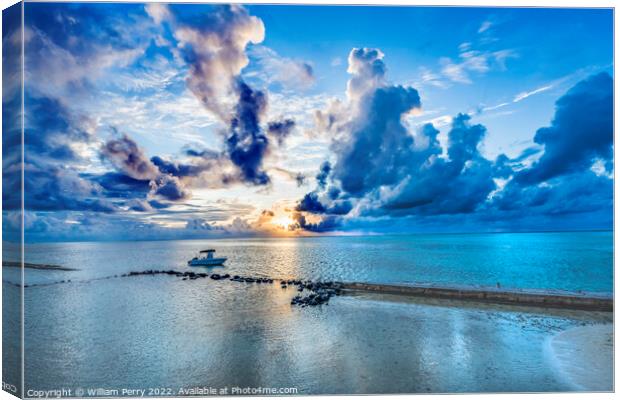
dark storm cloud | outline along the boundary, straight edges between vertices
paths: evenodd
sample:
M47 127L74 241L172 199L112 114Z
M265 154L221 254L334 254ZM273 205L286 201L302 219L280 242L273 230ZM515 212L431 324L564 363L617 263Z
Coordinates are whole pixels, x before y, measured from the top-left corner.
M84 177L99 184L105 191L107 196L114 198L126 198L147 196L145 195L150 191L149 181L135 179L122 173L114 172L109 172L99 175L84 175Z
M529 168L519 172L515 177L516 182L526 185L538 183L560 175L589 168L596 157L606 161L612 159L613 155L613 79L606 73L600 73L578 83L556 102L556 110L555 115L550 126L538 129L534 138L535 142L544 146L544 152L540 159Z
M196 157L210 159L216 159L221 155L217 152L213 150L209 149L197 149L193 147L189 146L185 146L183 149L183 153L188 156L191 157Z
M237 85L238 101L230 125L229 135L226 140L226 150L230 159L240 170L243 180L258 185L269 184L270 178L262 168L262 161L268 149L269 142L262 130L259 123L261 117L265 111L267 102L265 94L261 91L254 90L248 85L241 81Z
M323 189L325 188L327 183L327 179L330 173L332 168L330 162L326 161L321 164L319 172L316 176L316 178L317 184L319 188Z
M326 212L326 207L319 201L317 192L310 192L305 195L296 207L296 211L305 211L313 213L321 214Z
M195 177L199 175L210 168L210 166L206 164L190 164L178 163L166 160L159 156L153 156L150 161L156 166L157 166L160 172L165 174L169 174L176 177ZM199 155L195 157L205 157L204 153Z
M318 233L327 232L335 230L341 226L341 220L337 217L332 216L328 216L322 219L318 222L314 223L307 222L306 218L303 214L296 212L298 213L294 213L292 217L295 222L289 229L295 230L298 229Z
M271 122L268 124L267 131L269 135L276 139L277 143L281 145L284 141L291 133L295 126L295 122L291 119L283 119L285 120Z
M329 201L326 206L320 201L318 192L310 192L305 195L296 207L296 211L303 211L315 214L345 215L354 207L349 200L343 200L329 199L334 201Z

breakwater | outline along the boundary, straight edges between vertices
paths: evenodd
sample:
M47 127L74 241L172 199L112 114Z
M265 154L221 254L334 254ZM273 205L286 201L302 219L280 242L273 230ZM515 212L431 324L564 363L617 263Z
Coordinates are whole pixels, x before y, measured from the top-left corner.
M613 311L613 297L596 296L587 294L540 292L528 291L460 288L429 286L376 284L373 283L345 283L344 288L348 290L400 295L405 296L460 300L524 306L531 306L601 311Z
M294 288L300 293L291 299L291 305L303 307L328 304L330 298L351 292L362 292L399 295L413 297L431 298L524 306L544 307L598 311L613 311L613 297L598 296L584 293L562 293L538 291L528 291L447 287L414 285L400 285L371 283L327 281L315 281L296 279L286 279L263 277L256 277L214 273L168 270L144 270L80 281L65 280L54 282L24 285L25 288L47 286L59 284L82 283L107 279L161 275L168 275L187 281L209 278L215 281L227 281L246 284L265 285L279 284L282 289ZM13 282L3 281L16 287L22 286Z

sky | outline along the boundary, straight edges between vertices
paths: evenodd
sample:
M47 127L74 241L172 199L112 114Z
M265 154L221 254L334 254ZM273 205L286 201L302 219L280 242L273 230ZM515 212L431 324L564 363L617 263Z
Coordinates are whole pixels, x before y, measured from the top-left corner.
M24 225L28 241L178 239L211 237L344 235L440 232L484 232L612 229L613 221L613 12L609 9L236 5L25 3L25 34ZM5 56L3 94L4 226L19 225L19 176L20 130L15 115L19 115L19 66ZM10 10L4 12L3 52L18 54L21 34Z

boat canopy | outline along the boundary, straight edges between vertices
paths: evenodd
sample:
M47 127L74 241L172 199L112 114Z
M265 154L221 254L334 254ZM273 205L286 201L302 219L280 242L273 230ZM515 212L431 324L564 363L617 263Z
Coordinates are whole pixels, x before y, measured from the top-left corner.
M200 253L206 253L215 252L215 249L208 249L204 250L201 250Z

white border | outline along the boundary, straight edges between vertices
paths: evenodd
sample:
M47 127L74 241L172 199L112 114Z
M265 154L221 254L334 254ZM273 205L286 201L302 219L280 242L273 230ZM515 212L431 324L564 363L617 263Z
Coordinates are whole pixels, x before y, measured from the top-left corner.
M523 0L519 1L509 0L504 1L492 0L455 0L445 1L437 0L409 1L405 0L401 1L391 0L384 1L376 0L313 0L309 1L291 0L284 1L280 0L247 0L242 2L236 1L231 2L246 4L305 4L328 5L378 5L385 6L389 5L410 6L459 6L482 7L549 7L572 8L614 8L614 100L618 85L616 73L615 55L618 49L618 45L615 27L615 10L616 2L612 0L592 0L588 1L570 0ZM487 393L483 394L458 394L459 398L467 400L483 398L491 396L503 399L561 399L582 400L586 395L588 399L604 399L616 397L614 393L563 393L506 394ZM403 398L427 399L447 398L458 395L379 395L372 398L383 399L396 396ZM227 1L211 1L152 0L149 2L176 3L222 3ZM614 292L618 278L616 271L616 263L615 250L620 242L614 233ZM0 5L3 10L18 2L14 0L0 0ZM616 364L617 360L614 356L614 382L620 382L618 378L620 374ZM0 391L0 400L16 399L15 397L4 391ZM336 399L342 396L295 396L306 398ZM620 213L616 207L614 202L614 232ZM614 201L620 189L615 185L616 169L614 169ZM614 116L618 115L619 106L616 100L614 106ZM357 399L363 399L368 396L353 395L346 398ZM614 117L614 133L618 132L618 120ZM614 336L614 353L618 346L618 337ZM24 82L22 57L22 103ZM95 0L81 0L81 2L102 2ZM614 162L617 158L617 152L614 145ZM118 1L122 2L143 3L143 1ZM23 196L22 198L22 231L23 229ZM22 233L22 252L24 251L23 232ZM59 2L72 2L68 0L55 0ZM269 397L251 397L258 399L266 399ZM187 398L167 398L172 399L187 400ZM0 318L0 334L3 323ZM3 350L0 345L0 361ZM2 77L0 73L0 88L2 85ZM22 363L22 386L24 370ZM22 346L22 361L24 353L24 346ZM24 278L24 272L22 267L22 281ZM22 163L23 161L23 142L22 144ZM614 322L616 318L616 313L614 309ZM22 31L22 48L23 46L23 29ZM22 320L23 318L23 301L22 303ZM0 112L0 127L2 117ZM0 295L0 310L2 300ZM2 24L0 19L0 32ZM2 245L0 240L0 253ZM241 398L232 396L229 398Z

